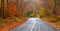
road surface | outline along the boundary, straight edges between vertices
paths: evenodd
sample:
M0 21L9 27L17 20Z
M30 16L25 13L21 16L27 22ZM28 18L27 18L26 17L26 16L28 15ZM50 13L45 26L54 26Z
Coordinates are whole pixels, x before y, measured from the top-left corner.
M29 18L31 19L27 19L29 20L23 24L22 25L10 30L11 31L58 31L52 27L48 24L45 23L45 22L38 18Z

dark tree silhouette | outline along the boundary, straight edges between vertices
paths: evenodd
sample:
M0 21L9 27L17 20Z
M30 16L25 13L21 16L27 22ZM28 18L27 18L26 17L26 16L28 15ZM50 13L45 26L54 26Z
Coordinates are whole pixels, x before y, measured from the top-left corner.
M1 4L0 9L0 18L2 15L2 0L0 2L1 3L0 6Z
M4 0L1 0L1 9L2 13L1 11L2 14L1 14L4 19Z

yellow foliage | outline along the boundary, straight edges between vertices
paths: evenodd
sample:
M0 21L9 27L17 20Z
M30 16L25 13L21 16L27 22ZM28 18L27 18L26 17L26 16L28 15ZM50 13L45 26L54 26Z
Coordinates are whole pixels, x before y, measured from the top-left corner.
M41 8L40 10L40 14L39 12L40 16L45 16L46 12L45 14L45 8Z

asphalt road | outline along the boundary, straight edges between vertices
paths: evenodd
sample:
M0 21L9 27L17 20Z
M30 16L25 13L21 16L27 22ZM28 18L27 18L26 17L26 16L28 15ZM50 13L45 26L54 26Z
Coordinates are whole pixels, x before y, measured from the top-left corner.
M11 31L57 31L55 28L51 27L51 26L40 19L38 18L29 18L31 19L27 19L29 20L23 24L22 25L10 30Z

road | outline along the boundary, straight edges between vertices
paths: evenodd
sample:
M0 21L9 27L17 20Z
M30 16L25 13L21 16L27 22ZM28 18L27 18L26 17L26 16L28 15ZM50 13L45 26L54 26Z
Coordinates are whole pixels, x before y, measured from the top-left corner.
M27 19L29 20L23 24L22 25L10 30L11 31L58 31L56 29L51 26L40 19L38 18L29 18L31 19Z

